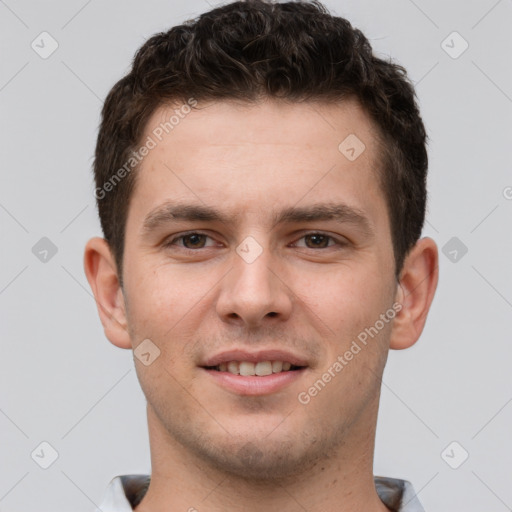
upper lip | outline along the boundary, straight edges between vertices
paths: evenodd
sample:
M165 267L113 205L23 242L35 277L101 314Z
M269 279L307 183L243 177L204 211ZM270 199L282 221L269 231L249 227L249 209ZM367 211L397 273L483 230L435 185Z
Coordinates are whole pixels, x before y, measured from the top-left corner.
M290 352L276 349L264 350L253 352L249 352L245 350L236 349L234 350L224 351L208 358L199 366L210 367L217 366L222 363L227 363L231 361L244 361L256 363L266 361L277 361L288 362L295 366L307 366L307 362L305 359Z

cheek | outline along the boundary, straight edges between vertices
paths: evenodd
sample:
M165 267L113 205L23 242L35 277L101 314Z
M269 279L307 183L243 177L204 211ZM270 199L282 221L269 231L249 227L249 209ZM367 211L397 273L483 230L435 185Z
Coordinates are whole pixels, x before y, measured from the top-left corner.
M374 323L378 318L389 306L390 295L387 286L383 286L383 279L367 265L358 265L351 264L334 270L330 269L314 278L301 276L297 276L294 288L307 306L335 333L352 333L367 326L369 322Z
M197 348L193 341L202 323L209 322L212 316L212 295L215 291L215 285L218 281L213 272L193 272L183 267L161 265L152 269L136 268L132 266L129 280L126 284L127 298L127 320L132 344L136 347L143 339L149 339L156 344L160 351L160 356L155 362L165 364L166 369L173 374L180 374L188 370L187 364L192 365L193 353ZM152 371L149 376L142 367L141 379L150 378L157 370ZM165 381L166 374L160 375Z
M127 269L126 275L130 275L130 280L126 283L130 306L129 311L130 321L140 328L152 328L157 331L163 328L171 329L173 324L178 322L198 303L205 292L205 284L200 277L179 268L174 269L169 266L162 266L155 268L135 268Z

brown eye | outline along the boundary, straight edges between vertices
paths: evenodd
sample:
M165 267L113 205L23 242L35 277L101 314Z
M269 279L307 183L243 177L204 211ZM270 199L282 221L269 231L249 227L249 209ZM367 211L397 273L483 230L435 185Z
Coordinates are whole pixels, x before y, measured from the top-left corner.
M207 236L202 234L196 233L191 234L187 235L181 237L184 247L190 249L194 249L201 248L205 247L206 243Z
M329 246L329 242L331 239L331 237L326 235L320 234L311 234L306 236L305 234L304 239L308 248L325 248Z
M200 249L210 247L214 245L212 239L208 235L197 232L192 232L187 234L181 235L174 238L169 241L164 243L164 247L174 247L178 246L180 248L189 250Z

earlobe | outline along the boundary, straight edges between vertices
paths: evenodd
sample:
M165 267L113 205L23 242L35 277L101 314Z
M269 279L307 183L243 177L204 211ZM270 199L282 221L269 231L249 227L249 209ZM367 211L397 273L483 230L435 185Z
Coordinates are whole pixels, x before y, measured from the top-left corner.
M106 336L115 346L128 349L132 348L128 332L124 299L117 272L115 261L108 244L103 238L96 237L91 239L86 245L84 256L84 270L96 301L98 311Z
M394 320L390 343L390 349L404 349L410 347L417 341L423 330L428 313L436 290L438 279L438 251L435 242L430 238L426 237L419 240L409 252L405 260L397 289L395 301L401 304L401 309Z

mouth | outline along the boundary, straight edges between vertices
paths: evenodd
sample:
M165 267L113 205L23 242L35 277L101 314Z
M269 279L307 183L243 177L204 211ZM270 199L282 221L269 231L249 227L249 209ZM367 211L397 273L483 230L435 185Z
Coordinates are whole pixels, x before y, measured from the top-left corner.
M253 376L257 376L262 377L285 372L296 371L306 367L295 365L287 361L276 361L261 361L256 363L249 361L234 361L224 362L214 366L205 366L204 368L208 370L212 370L220 372L227 372L234 375L238 375L246 377Z
M286 352L275 350L270 350L253 353L238 350L223 353L209 359L201 366L215 383L224 389L238 395L269 395L277 392L292 384L303 375L309 366L306 360Z

